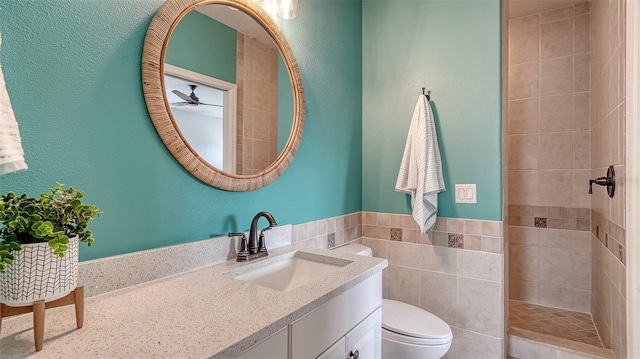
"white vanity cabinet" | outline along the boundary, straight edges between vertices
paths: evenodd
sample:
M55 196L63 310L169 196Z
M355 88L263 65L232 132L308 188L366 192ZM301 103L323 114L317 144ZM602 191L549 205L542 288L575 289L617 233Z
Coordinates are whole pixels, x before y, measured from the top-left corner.
M255 345L241 355L236 358L238 359L288 359L288 327L285 327L259 344Z
M381 323L381 313L377 310L381 307L382 299L382 274L378 273L356 285L322 306L296 321L290 325L290 338L291 358L300 359L313 359L325 354L328 348L334 349L333 345L345 337L345 349L344 353L349 354L349 350L356 343L368 344L379 347L372 355L359 355L360 359L380 359L381 328L379 324L375 330L368 318L378 318L371 320ZM364 324L369 330L358 329L360 324ZM333 356L330 358L340 358L340 356ZM365 350L366 354L371 351ZM366 337L372 339L361 339Z
M382 273L379 272L337 296L325 304L292 323L264 341L251 348L237 358L242 359L316 359L381 359L381 331Z

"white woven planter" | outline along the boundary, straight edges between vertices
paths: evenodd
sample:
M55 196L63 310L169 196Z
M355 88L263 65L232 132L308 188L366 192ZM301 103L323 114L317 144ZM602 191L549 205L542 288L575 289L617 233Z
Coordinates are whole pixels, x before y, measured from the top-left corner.
M51 247L46 243L22 244L22 251L13 251L14 259L13 264L6 266L5 273L0 273L0 302L10 306L27 306L41 300L48 302L64 297L77 287L78 247L78 236L70 239L69 248L62 259L54 254Z

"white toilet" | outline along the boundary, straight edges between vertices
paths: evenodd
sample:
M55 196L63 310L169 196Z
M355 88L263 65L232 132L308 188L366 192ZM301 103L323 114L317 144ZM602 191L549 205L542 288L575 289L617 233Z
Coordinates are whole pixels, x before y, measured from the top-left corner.
M453 336L450 327L441 319L429 312L409 304L393 300L382 299L382 359L389 359L401 358L406 359L441 359L450 348ZM372 256L371 248L358 244L350 244L334 249L338 251L361 255Z

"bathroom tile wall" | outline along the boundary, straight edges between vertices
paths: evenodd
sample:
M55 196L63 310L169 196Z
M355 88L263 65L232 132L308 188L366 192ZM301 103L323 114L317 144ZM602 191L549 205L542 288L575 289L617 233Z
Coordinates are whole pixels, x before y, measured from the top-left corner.
M417 225L410 215L369 212L363 212L362 227L362 243L372 248L374 256L388 259L389 265L383 276L385 297L409 303L429 311L440 317L451 326L454 336L452 347L445 358L504 358L505 299L502 242L502 222L438 217L436 226L430 235L420 234Z
M509 66L510 79L509 90L508 161L508 181L509 297L533 303L587 312L591 310L591 247L589 243L590 215L590 198L587 191L588 180L591 176L590 125L590 7L588 1L576 5L514 19L509 22L510 41Z
M592 255L592 298L591 309L594 320L604 345L611 348L617 358L626 358L626 299L625 294L626 266L625 249L626 245L625 220L625 165L625 1L619 0L610 1L592 1L591 34L592 59L591 64L591 178L605 176L608 165L613 165L616 173L616 191L613 198L608 197L605 189L601 187L594 188L591 205L592 224L591 229Z
M278 129L277 125L278 83L278 50L275 46L266 44L238 32L237 92L237 142L236 169L237 173L245 175L257 173L265 168L277 158L277 139Z

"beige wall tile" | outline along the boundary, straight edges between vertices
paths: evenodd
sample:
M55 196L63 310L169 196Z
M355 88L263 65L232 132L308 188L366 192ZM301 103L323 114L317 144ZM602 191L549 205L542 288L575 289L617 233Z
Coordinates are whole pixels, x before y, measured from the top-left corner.
M573 130L573 94L566 94L562 95L540 97L540 132L550 132L569 131Z
M417 306L419 305L420 271L417 269L391 265L387 266L386 280L386 290L387 298L400 301Z
M503 248L501 239L498 237L482 236L481 239L481 246L482 244L481 250L485 252L496 253L503 253L502 247Z
M583 251L574 251L573 256L573 288L587 291L591 291L591 253Z
M574 106L573 115L574 117L573 122L574 130L590 130L591 126L590 113L590 92L582 92L580 93L574 93Z
M581 312L586 313L591 313L591 291L573 290L573 303L572 310Z
M540 304L543 305L567 309L572 309L573 305L573 290L570 288L561 287L552 285L540 284Z
M452 274L457 274L457 257L459 250L451 248L435 246L428 246L422 245L420 254L421 256L421 269Z
M574 5L574 16L580 16L578 15L588 14L590 11L590 5L589 1L587 1Z
M574 55L574 91L579 92L586 91L590 91L590 53Z
M509 64L516 64L534 61L537 61L539 57L539 36L540 28L537 24L536 26L531 26L513 29L510 31L509 58Z
M502 237L502 222L494 221L482 221L482 235L485 236Z
M565 56L541 61L540 68L540 95L544 96L549 95L572 93L573 87L573 56ZM523 78L517 85L533 85L529 78L523 76ZM518 90L518 93L533 93L533 89L527 90L529 91L514 86L514 90ZM529 72L525 73L530 76Z
M539 279L539 251L537 246L510 245L509 255L510 271L510 277L513 279L519 279L537 282Z
M531 228L515 226L509 226L509 240L510 244L517 244L533 246L537 246L539 242L539 236L540 230L536 228Z
M475 251L463 250L458 250L458 275L460 276L477 279L497 282L501 282L502 272L502 263L503 259L502 255Z
M478 359L480 354L483 358L504 358L505 356L503 352L503 344L501 340L497 338L462 329L458 329L458 359Z
M503 330L501 322L502 300L501 301L502 287L500 283L480 280L462 277L458 277L458 328L470 330L479 333L496 337L500 337Z
M539 247L539 275L540 283L553 285L571 288L573 280L572 276L573 266L572 251L559 248Z
M565 7L544 12L541 13L541 23L543 23L560 20L570 18L573 16L573 6L568 6L570 7Z
M534 25L538 25L540 22L540 14L532 14L534 15L530 15L518 18L512 19L509 22L509 26L510 30L516 29L520 27L530 26Z
M590 17L589 13L584 15L575 17L574 20L574 54L583 53L591 51L590 32Z
M420 245L412 243L408 243L395 241L389 241L388 246L388 256L389 264L397 265L414 268L420 268Z
M380 258L388 258L387 251L387 246L389 241L378 239L366 238L362 238L362 244L372 249L372 256Z
M540 45L541 51L540 55L541 59L548 59L573 54L573 18L568 18L563 20L546 23L540 25Z
M510 101L509 106L509 122L510 120L509 129L509 133L514 134L524 134L539 133L539 99L537 98L530 99Z
M538 229L539 233L539 245L542 247L560 248L567 249L571 251L573 250L574 231L553 229Z
M456 276L448 274L428 271L420 271L420 307L425 310L429 311L443 320L451 326L458 326L458 280Z
M573 142L573 169L590 169L591 159L590 131L586 131L574 131L573 134L574 137Z
M447 221L447 229L449 233L455 233L464 234L465 222L463 219L452 218L448 218Z
M510 278L509 285L509 298L511 299L523 301L536 304L540 302L539 295L539 288L540 284L536 282L520 280L516 279Z
M539 169L571 169L573 166L573 137L572 132L558 132L554 133L540 134L540 140Z
M540 151L539 144L540 146L539 138L541 137L537 134L533 134L529 135L509 135L509 160L508 164L510 169L515 170L534 170L538 169L538 164L539 160L538 155Z
M465 220L465 223L464 234L481 235L482 233L482 221L478 220Z
M532 63L520 64L511 66L509 80L509 98L510 100L529 98L538 96L539 82L539 65L536 61ZM552 70L559 71L554 69L559 66L555 66Z
M557 354L557 349L541 344L538 342L532 341L515 336L509 336L508 341L508 345L509 349L508 354L513 357L517 358L540 359L545 359L556 358Z
M572 171L562 170L543 170L539 171L540 201L540 205L561 207L569 205L573 206L573 175Z
M512 171L510 170L508 174L509 191L508 196L509 202L510 204L525 205L539 205L538 175L538 171L533 170L525 171Z
M591 195L588 194L588 181L591 177L591 174L589 170L573 170L573 192L574 206L577 208L590 208L591 204Z

